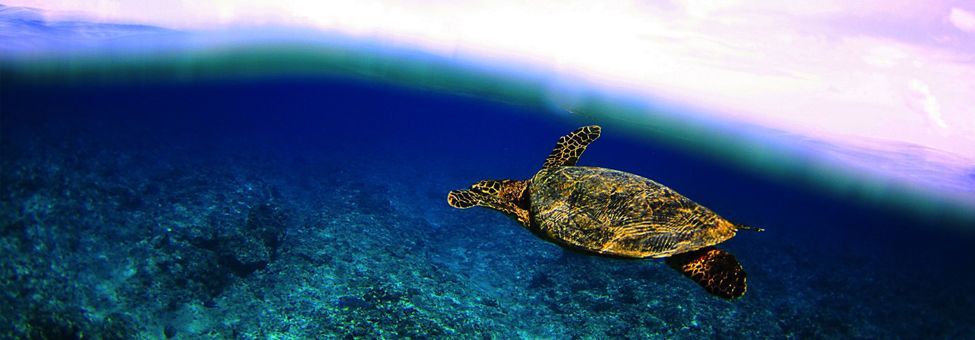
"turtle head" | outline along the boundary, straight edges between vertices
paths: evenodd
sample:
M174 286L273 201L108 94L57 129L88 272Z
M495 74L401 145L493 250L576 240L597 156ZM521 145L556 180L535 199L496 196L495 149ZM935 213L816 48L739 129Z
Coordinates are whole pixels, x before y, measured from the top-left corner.
M525 180L483 180L471 185L469 189L451 191L448 195L448 203L453 207L462 209L477 206L482 206L498 210L515 218L526 227L529 223L528 185L529 181Z
M472 185L469 190L491 196L502 202L510 202L516 205L527 208L527 204L523 204L527 199L527 195L528 181L510 180L482 180Z

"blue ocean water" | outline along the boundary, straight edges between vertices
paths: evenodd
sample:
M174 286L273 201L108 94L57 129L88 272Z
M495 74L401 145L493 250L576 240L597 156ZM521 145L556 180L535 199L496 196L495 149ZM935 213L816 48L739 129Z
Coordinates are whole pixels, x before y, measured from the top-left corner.
M0 79L0 229L0 336L36 338L95 337L149 338L472 337L530 338L765 337L967 338L975 336L972 236L956 217L922 214L820 191L810 184L766 177L714 158L620 132L620 127L606 123L602 137L588 148L579 164L626 170L661 182L735 222L762 227L765 233L741 233L721 247L735 254L748 273L749 290L742 299L727 301L710 295L659 260L623 260L578 255L541 240L505 216L486 209L455 210L447 206L446 193L482 179L527 179L537 171L558 137L582 125L605 123L586 116L568 116L543 108L330 76L236 78L195 81L38 82L9 72Z

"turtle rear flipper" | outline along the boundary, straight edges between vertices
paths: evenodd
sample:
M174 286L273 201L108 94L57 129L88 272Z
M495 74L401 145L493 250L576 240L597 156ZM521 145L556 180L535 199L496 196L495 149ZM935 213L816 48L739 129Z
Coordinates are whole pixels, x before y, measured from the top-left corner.
M574 166L581 156L589 144L598 139L601 133L601 127L596 125L592 125L580 128L564 136L560 137L555 148L546 159L542 168L546 169L561 166Z
M667 264L679 271L699 284L712 294L727 299L733 299L743 296L747 289L746 274L737 259L731 253L712 247L707 247L694 251L675 255L666 259Z

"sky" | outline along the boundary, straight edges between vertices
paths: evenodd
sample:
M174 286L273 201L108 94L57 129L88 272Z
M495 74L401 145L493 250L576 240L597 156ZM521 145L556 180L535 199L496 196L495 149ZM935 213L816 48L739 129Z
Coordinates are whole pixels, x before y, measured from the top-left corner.
M527 63L557 74L568 74L598 83L690 103L714 113L765 126L819 138L862 140L870 143L892 141L919 145L975 160L975 37L975 2L897 0L785 2L742 0L612 1L511 1L245 0L241 1L75 0L11 0L5 5L40 8L50 17L81 17L96 21L145 24L181 30L218 30L239 27L296 27L404 44L446 57L472 53L499 60Z

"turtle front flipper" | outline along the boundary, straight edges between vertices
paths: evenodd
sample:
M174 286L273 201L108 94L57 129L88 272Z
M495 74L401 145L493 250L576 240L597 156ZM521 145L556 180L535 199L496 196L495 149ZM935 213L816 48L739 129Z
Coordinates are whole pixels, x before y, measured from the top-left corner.
M527 208L527 181L507 180L482 180L472 185L468 190L454 190L448 193L448 204L453 207L464 209L476 206L482 206L497 210L513 217L524 226L528 227L530 223L529 212Z
M708 247L686 253L674 255L666 259L667 264L698 283L710 293L725 299L731 299L738 298L744 295L747 289L746 274L741 265L733 255L725 251L711 247Z
M544 169L562 166L574 166L588 145L600 137L601 131L601 127L596 125L592 125L579 128L567 135L560 137L555 148L546 159L542 168Z

